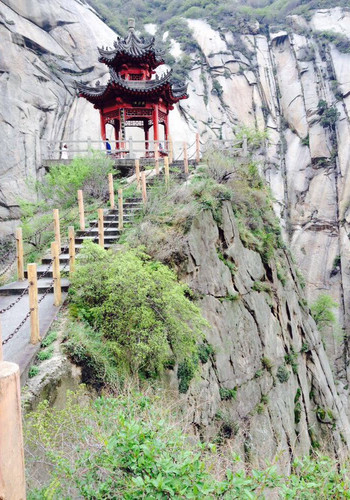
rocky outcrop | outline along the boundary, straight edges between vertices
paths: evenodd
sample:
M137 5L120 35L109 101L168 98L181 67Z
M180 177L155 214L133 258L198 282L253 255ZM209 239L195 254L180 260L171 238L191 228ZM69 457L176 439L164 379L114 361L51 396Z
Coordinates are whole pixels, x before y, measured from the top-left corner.
M36 179L40 174L42 155L45 151L45 140L59 140L64 139L79 140L99 136L99 121L98 112L85 102L77 99L72 85L74 79L82 78L92 80L103 78L105 69L95 63L98 58L97 45L112 45L115 35L95 14L85 2L65 0L60 0L53 2L42 2L38 0L5 0L0 2L0 36L2 49L0 56L0 116L1 126L0 147L1 155L0 178L0 211L1 231L8 232L13 228L13 221L18 215L18 198L27 192L26 181L30 178Z
M230 202L225 202L222 211L222 223L216 224L210 211L203 212L194 222L188 235L181 260L182 276L196 292L204 315L211 325L207 332L207 340L216 352L202 367L200 378L192 382L186 400L189 410L189 418L199 435L219 438L230 437L232 448L252 464L261 466L278 458L280 467L289 470L293 457L307 454L314 448L320 446L341 460L347 455L350 443L350 429L345 409L338 395L330 365L314 321L311 317L290 256L287 251L279 250L271 266L263 263L259 254L244 247L240 239ZM229 261L237 271L232 272L233 267L224 263Z

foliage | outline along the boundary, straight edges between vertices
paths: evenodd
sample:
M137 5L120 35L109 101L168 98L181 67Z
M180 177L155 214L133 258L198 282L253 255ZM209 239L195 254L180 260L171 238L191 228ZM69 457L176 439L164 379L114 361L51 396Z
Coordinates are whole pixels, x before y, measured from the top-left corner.
M223 88L219 81L216 79L214 79L212 80L213 84L212 93L218 96L219 98L223 93Z
M325 128L330 128L334 131L335 125L340 115L339 111L337 110L335 106L328 106L325 100L320 100L318 104L318 112L321 117L320 121L321 125Z
M277 371L276 375L281 384L287 382L290 376L290 374L286 367L284 365L280 365L277 370Z
M34 365L30 367L28 373L28 377L31 378L35 377L39 372L39 367L35 365Z
M192 294L187 286L178 282L175 273L161 263L152 261L149 256L140 249L131 250L123 249L116 253L108 252L87 240L80 253L77 268L70 291L73 312L75 316L88 322L92 328L102 334L103 341L107 343L121 370L133 373L141 372L147 375L153 375L162 370L163 365L172 353L179 362L197 353L197 343L202 337L202 328L208 324L202 319L198 308L187 298Z
M227 400L236 399L237 393L237 387L230 389L220 387L219 392L221 400Z
M298 354L295 352L293 347L291 347L290 350L284 357L286 364L289 364L292 368L293 373L296 374L298 373L298 367L297 360Z
M53 347L49 347L49 348L39 351L37 355L37 358L41 361L47 360L52 358L54 350L53 351Z
M194 377L197 369L197 360L195 356L190 357L186 358L179 364L178 368L177 375L179 382L179 393L187 393L188 389L189 389L190 383Z
M263 368L267 370L267 371L271 371L273 366L273 364L271 360L265 356L263 357L262 357L261 361Z
M325 294L321 294L317 299L311 306L311 313L318 327L321 331L328 327L336 324L336 316L333 309L339 306L329 295Z
M240 499L263 498L271 491L280 498L297 499L320 498L350 498L350 484L348 470L329 458L319 455L313 459L309 457L295 459L289 475L277 475L276 465L267 466L263 469L247 471L236 455L232 455L231 465L221 457L220 450L210 443L201 444L188 436L183 427L183 421L175 411L176 405L166 406L161 394L142 393L131 390L125 391L117 397L100 397L94 400L87 398L82 387L77 394L67 393L65 408L50 408L47 401L41 402L36 410L25 417L24 427L28 490L28 500L75 498L122 498L126 499L147 498L209 498Z
M198 356L200 361L204 364L208 362L209 358L215 354L215 351L212 345L207 343L203 343L198 346Z
M272 293L271 285L267 282L260 281L256 281L253 283L252 290L260 292L266 292L270 294Z
M56 331L51 331L41 342L41 347L47 347L57 340L57 336L58 336Z
M235 135L237 140L243 142L244 139L246 139L249 150L259 149L260 147L264 146L266 141L268 138L268 133L267 129L262 131L256 128L249 127L245 126L241 126L235 130Z

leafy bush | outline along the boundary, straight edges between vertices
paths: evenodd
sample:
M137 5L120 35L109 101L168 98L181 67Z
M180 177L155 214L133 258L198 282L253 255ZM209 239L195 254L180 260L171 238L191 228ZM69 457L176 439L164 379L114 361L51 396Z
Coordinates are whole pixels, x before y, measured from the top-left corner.
M318 327L321 331L328 327L336 324L336 316L333 309L339 306L329 295L325 294L321 294L317 299L311 306L311 313Z
M325 100L320 100L318 104L318 110L319 114L321 117L320 121L321 125L325 128L330 128L334 131L335 125L340 115L338 111L335 106L330 106L329 108Z
M219 390L219 392L221 400L227 400L236 399L237 393L237 389L236 387L232 389L222 388L222 386Z
M28 373L28 377L31 378L35 377L39 372L39 367L35 365L34 365L30 367Z
M41 342L41 347L47 347L55 341L57 340L57 332L53 331L52 330Z
M350 482L348 468L327 457L316 455L315 459L308 457L295 459L289 475L277 475L276 465L266 467L262 470L247 470L237 457L233 456L232 465L213 444L196 442L184 432L183 419L176 412L177 405L166 403L160 392L144 394L130 390L115 398L99 397L93 401L88 399L82 388L77 394L68 393L64 408L50 408L48 402L41 402L36 410L26 416L24 424L25 446L25 456L27 471L28 500L75 498L122 498L126 499L147 498L189 498L228 499L262 498L271 491L280 498L349 498ZM228 429L224 428L224 435L234 433L235 424L230 422Z
M175 273L159 262L154 262L141 249L129 250L123 249L117 253L107 252L97 245L87 240L80 253L77 268L70 291L73 312L75 316L84 320L101 333L104 341L108 344L121 370L133 373L144 372L147 376L160 372L164 363L172 353L179 362L197 353L197 343L202 337L202 328L208 324L202 319L198 308L187 297L192 294L187 286L178 282Z
M284 365L280 365L277 370L277 371L276 375L281 384L287 382L290 376L290 374L286 367Z

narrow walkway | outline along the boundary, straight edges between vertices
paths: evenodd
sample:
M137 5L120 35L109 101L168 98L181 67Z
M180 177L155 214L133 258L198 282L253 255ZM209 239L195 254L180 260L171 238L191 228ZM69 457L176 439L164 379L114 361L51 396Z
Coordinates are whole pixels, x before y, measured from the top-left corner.
M26 278L24 281L16 281L0 287L0 317L2 326L3 354L4 360L17 363L20 367L21 376L22 380L26 379L27 374L34 357L40 348L40 343L34 345L30 344L30 320L28 290L28 282ZM40 335L42 339L45 337L61 306L57 307L53 306L53 288L51 256L47 255L42 258L42 264L37 266L38 278L39 308L39 315ZM118 208L111 210L106 210L104 214L104 248L109 248L117 243L121 232L118 227L119 213ZM85 240L91 240L98 244L98 237L97 220L93 220L85 230L76 232L75 245L77 254ZM123 206L123 215L124 225L131 224L135 212L141 208L142 204L141 199L135 198L125 202ZM61 246L60 263L61 271L69 272L69 262L68 245ZM69 286L69 279L62 277L61 281L63 302L65 300Z

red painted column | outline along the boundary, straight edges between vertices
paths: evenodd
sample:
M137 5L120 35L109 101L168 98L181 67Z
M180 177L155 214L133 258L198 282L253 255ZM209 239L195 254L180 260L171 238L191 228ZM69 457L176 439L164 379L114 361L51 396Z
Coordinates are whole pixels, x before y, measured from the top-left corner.
M149 145L149 129L147 125L144 125L145 144L145 148L146 156L148 155Z
M155 104L153 110L152 116L153 124L153 135L154 141L159 141L159 121L158 104ZM158 149L158 145L157 147L156 144L154 149L156 150L156 146Z
M164 125L164 138L166 142L166 145L168 140L169 134L169 130L168 115L166 115Z
M119 127L120 129L119 121L115 120L115 131L114 129L116 145L116 149L118 149L120 148L119 139Z
M105 141L106 139L106 126L102 111L101 109L100 112L100 118L101 136L102 140Z

